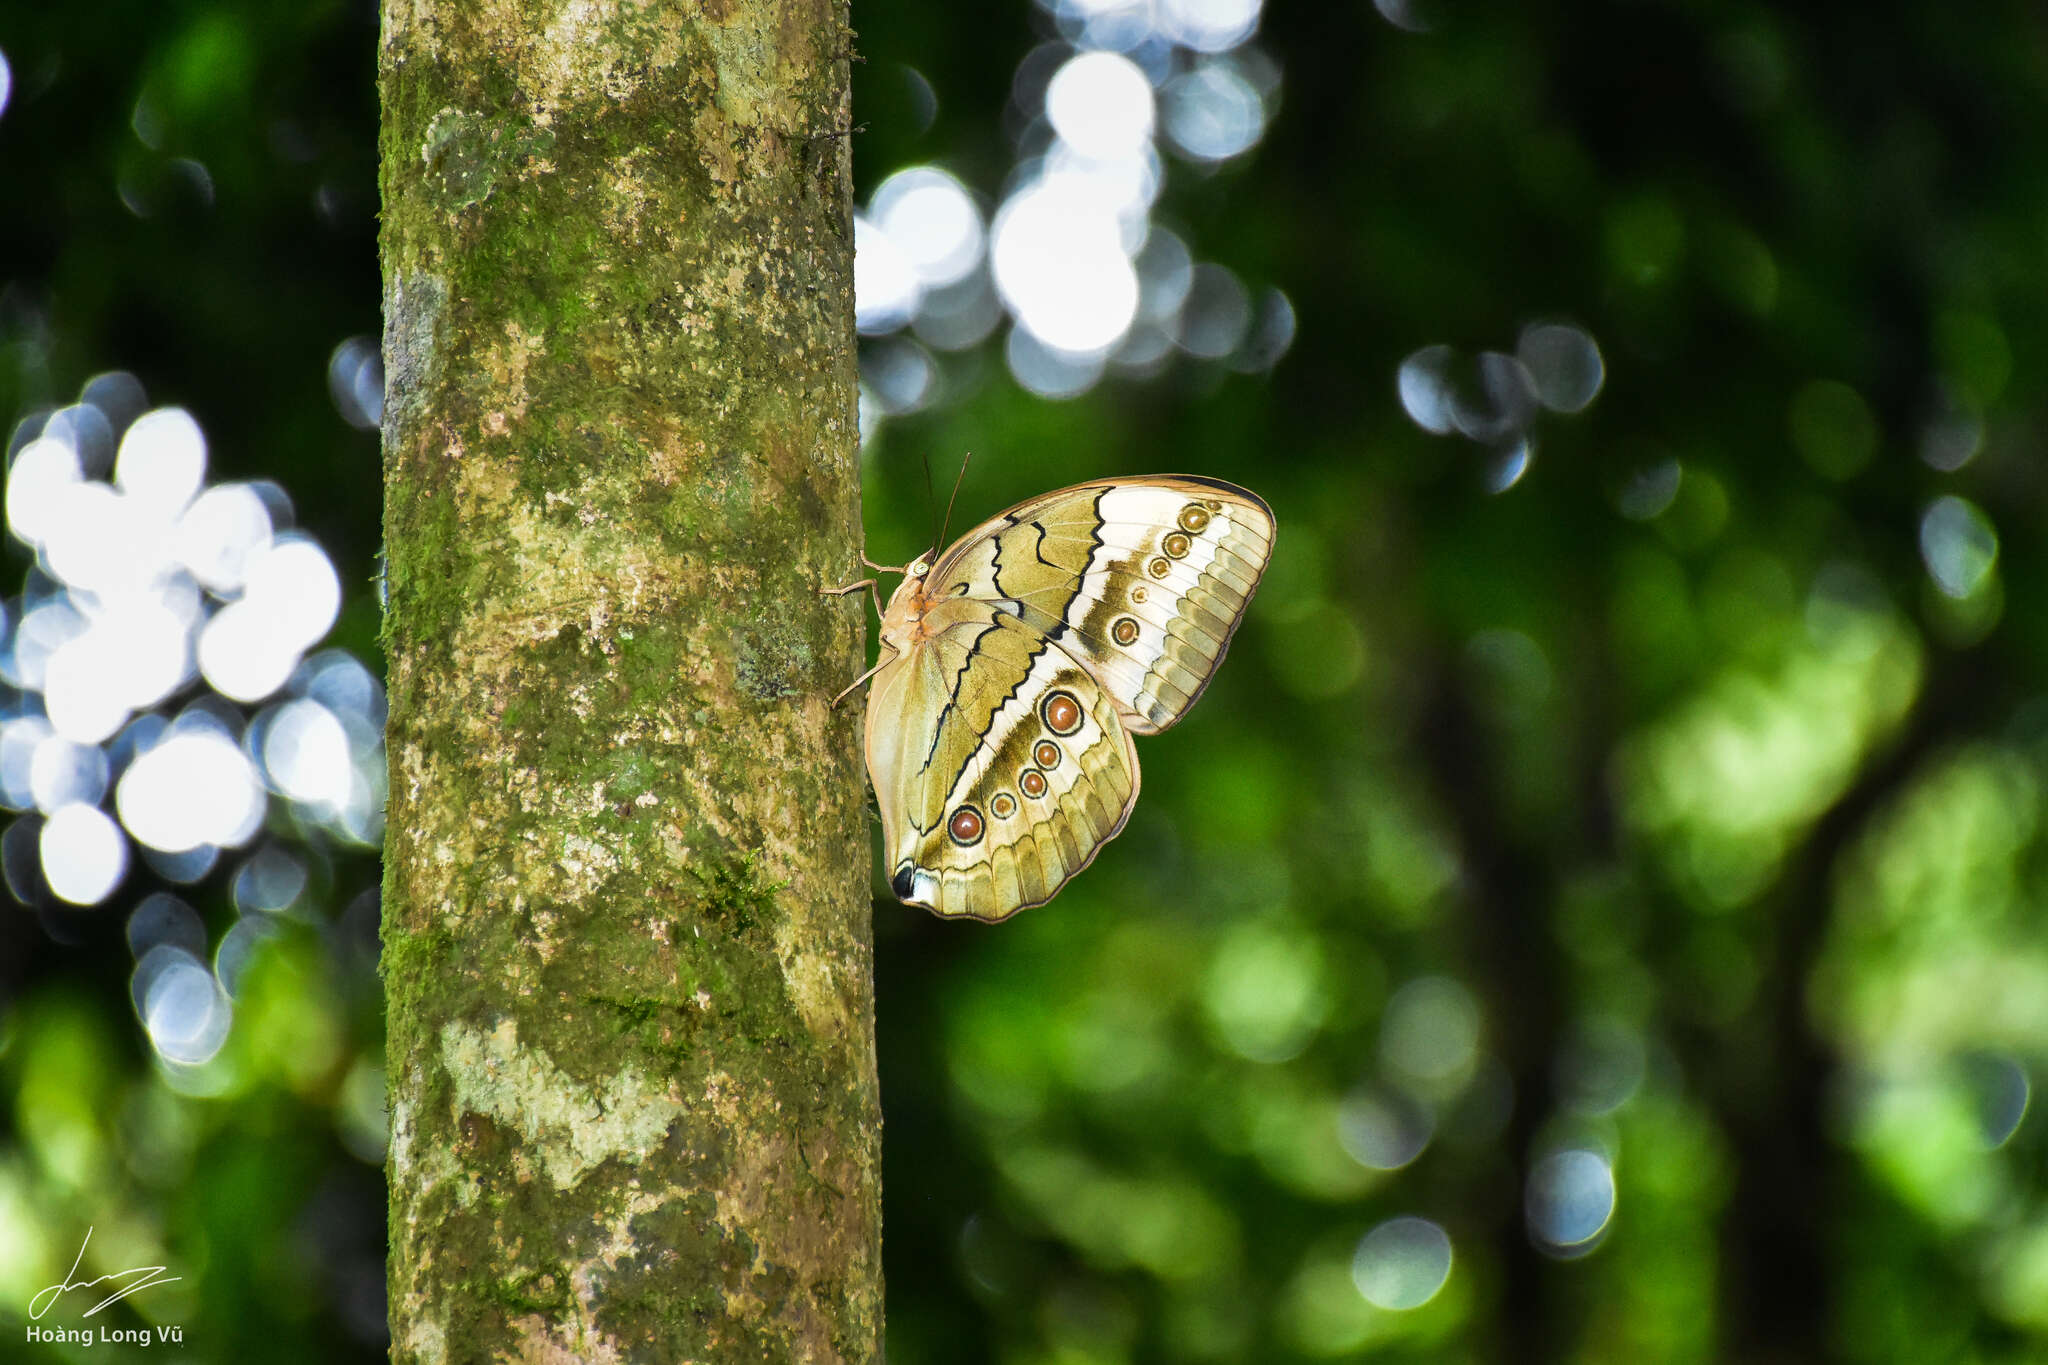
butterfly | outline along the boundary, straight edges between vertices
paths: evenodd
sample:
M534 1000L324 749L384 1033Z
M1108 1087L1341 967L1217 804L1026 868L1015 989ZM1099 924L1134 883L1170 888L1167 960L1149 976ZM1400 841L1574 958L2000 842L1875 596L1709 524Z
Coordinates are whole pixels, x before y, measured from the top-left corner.
M1047 901L1122 830L1139 793L1140 775L1132 737L1167 730L1188 711L1213 676L1267 565L1276 528L1271 509L1255 493L1219 480L1174 475L1107 479L1054 491L1018 504L898 571L905 577L881 612L882 661L858 682L873 678L866 715L866 760L881 815L890 888L901 900L945 917L996 921ZM872 579L829 592L874 591Z

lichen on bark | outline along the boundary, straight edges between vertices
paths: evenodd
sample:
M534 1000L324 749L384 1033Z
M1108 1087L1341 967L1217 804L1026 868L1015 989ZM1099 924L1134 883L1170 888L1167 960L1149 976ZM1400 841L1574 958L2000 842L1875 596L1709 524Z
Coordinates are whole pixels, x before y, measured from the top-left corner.
M842 0L385 0L380 60L391 784L384 951L393 1111L390 1276L395 1360L874 1360L880 1351L878 1110L873 1061L867 850L856 710L826 704L863 661L859 608L816 591L848 577L858 537L845 9Z

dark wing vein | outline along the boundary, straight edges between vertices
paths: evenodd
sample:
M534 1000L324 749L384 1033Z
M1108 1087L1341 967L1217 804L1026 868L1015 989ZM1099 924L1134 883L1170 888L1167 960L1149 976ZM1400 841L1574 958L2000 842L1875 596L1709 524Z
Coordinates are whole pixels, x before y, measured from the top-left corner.
M980 650L982 641L990 632L1001 628L999 622L992 622L978 633L967 649L949 692L948 699L941 711L933 728L933 740L924 762L919 769L920 778L927 773L936 755L936 750L944 733L948 714L957 712L960 683L972 661L975 654Z

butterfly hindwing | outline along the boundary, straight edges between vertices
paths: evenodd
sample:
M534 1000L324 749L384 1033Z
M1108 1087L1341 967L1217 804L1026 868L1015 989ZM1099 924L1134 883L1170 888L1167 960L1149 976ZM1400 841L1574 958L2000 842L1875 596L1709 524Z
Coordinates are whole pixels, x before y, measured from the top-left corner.
M931 639L882 670L870 699L870 763L882 814L891 887L900 898L944 916L995 920L1046 900L1120 830L1138 793L1136 755L1113 702L1074 660L1019 617L990 602L963 598L934 607Z
M1175 724L1199 695L1218 665L1265 567L1274 535L1271 511L1255 494L1221 481L1171 476L1083 485L1031 499L967 533L933 570L930 590L933 597L973 596L1012 601L1023 619L1093 673L1134 733L1151 734Z

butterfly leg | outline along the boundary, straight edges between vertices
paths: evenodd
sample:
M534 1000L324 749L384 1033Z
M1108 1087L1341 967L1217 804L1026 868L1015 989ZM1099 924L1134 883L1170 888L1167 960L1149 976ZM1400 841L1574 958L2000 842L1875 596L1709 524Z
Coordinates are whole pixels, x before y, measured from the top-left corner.
M848 695L879 672L888 660L882 660L858 678L832 700L831 707L836 709L837 705Z
M869 591L878 615L883 614L884 608L879 595L875 579L868 578L837 588L824 588L820 590L821 595L833 595L842 596L865 588Z

